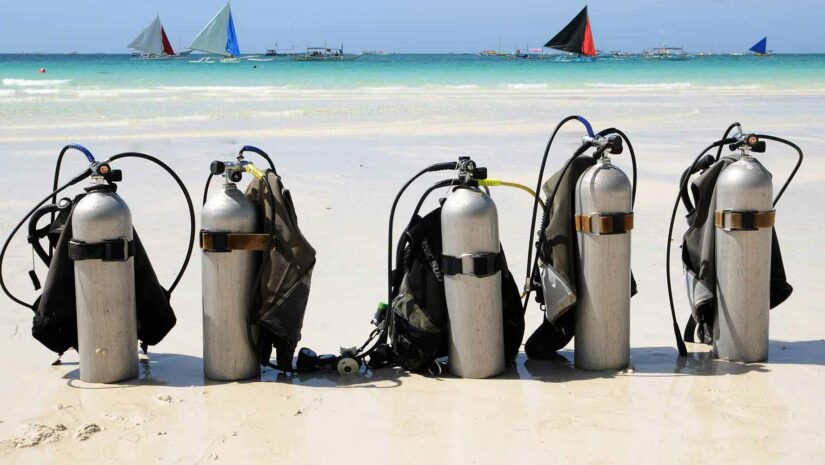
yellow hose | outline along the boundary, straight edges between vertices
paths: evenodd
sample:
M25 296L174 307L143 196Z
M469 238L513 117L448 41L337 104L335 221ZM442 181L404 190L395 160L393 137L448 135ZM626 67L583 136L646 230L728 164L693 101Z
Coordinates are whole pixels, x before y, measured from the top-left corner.
M247 173L251 174L260 180L264 178L265 174L261 171L251 163L249 163L244 165L244 168Z
M486 179L482 180L477 180L479 186L485 186L489 187L498 186L502 186L513 187L529 193L532 197L536 198L536 192L529 187L518 183L504 181L496 179ZM544 201L539 198L539 201L543 208L545 205Z

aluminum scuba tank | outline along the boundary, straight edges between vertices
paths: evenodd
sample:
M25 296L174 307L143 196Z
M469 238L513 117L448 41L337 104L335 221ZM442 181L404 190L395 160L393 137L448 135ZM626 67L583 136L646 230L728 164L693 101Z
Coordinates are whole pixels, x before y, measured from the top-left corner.
M771 174L754 158L746 152L741 159L731 164L720 173L716 186L715 236L716 276L716 315L713 327L713 350L717 357L731 361L754 362L767 360L768 352L772 231L774 217L773 204L773 190Z
M597 163L586 170L578 179L576 191L576 215L577 243L578 303L576 313L574 361L576 367L587 370L613 370L625 368L629 362L631 265L632 189L629 178L604 155Z
M138 377L137 327L135 297L135 281L132 219L129 207L110 185L99 183L87 189L89 193L79 201L73 210L72 221L73 238L69 246L70 257L74 260L77 318L78 347L81 381L93 383L112 383Z
M259 361L251 343L248 323L252 306L253 288L256 277L257 252L247 250L202 251L203 331L203 351L204 373L208 379L227 381L245 379L261 375ZM258 226L258 215L254 204L227 178L220 191L211 196L203 206L201 214L202 231L222 233L255 233Z
M497 209L491 197L477 187L463 185L453 189L448 195L441 210L442 244L442 263L446 301L450 325L450 333L448 351L449 369L454 375L466 378L488 378L499 374L505 370L501 272L502 264ZM474 162L464 158L466 172L475 171Z

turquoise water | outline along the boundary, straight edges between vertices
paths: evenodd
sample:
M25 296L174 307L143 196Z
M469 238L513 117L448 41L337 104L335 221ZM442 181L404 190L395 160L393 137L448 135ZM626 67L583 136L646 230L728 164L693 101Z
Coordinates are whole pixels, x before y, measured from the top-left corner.
M718 56L696 57L686 61L668 61L635 57L620 59L601 59L594 62L557 62L553 60L520 60L472 55L413 55L363 56L356 60L341 62L299 62L282 56L270 62L245 61L235 64L193 64L188 58L154 61L137 60L124 55L0 55L0 97L6 97L56 94L69 89L142 89L172 86L268 87L294 89L429 88L471 89L476 88L590 90L606 89L647 90L725 90L729 89L804 90L812 91L825 90L825 55L778 55L767 57L741 56ZM46 75L36 72L41 67L47 68Z

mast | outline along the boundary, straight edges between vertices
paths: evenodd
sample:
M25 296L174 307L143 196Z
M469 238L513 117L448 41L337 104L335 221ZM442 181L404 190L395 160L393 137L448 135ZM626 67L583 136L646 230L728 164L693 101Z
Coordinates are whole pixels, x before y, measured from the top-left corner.
M586 5L577 16L569 23L555 36L543 46L546 47L587 56L595 56L596 52L589 19Z

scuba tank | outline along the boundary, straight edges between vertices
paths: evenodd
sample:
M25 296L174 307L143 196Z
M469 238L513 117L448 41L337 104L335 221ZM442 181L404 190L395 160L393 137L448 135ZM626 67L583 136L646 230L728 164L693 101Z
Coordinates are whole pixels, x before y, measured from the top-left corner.
M675 315L670 276L670 240L667 249L667 284L675 335L680 355L687 355L686 341L693 342L697 328L701 342L712 344L713 355L721 359L744 362L765 361L768 356L769 326L769 311L791 296L792 287L787 283L775 228L775 206L801 165L803 153L795 144L775 136L743 133L739 123L733 123L725 132L724 137L704 149L682 176L679 192L671 218L668 238L672 236L676 213L680 200L688 211L689 228L684 237L682 258L692 313L686 327L683 341ZM798 153L798 162L774 199L772 175L752 154L766 152L766 140L777 141L792 148ZM737 153L721 158L724 146ZM717 148L716 157L705 153ZM691 177L698 174L689 189Z
M293 358L301 333L315 261L315 251L301 232L291 194L284 186L269 155L254 146L243 146L234 161L212 163L204 190L201 233L203 306L204 373L207 378L226 381L237 380L258 376L262 365L285 372L293 372ZM267 162L268 168L262 170L243 158L246 152L256 153ZM210 182L214 176L223 176L224 183L220 191L208 198ZM243 193L235 185L242 179L243 173L252 174L252 179ZM276 353L275 364L270 361L274 348Z
M253 290L260 254L253 250L240 248L240 241L258 229L259 221L257 208L236 186L245 170L254 170L254 166L245 161L241 160L237 162L212 162L210 169L212 175L223 175L224 182L219 191L212 195L202 208L201 212L203 315L203 359L205 376L210 379L227 381L242 380L260 375L260 363L249 336L258 337L253 332L250 336L249 319L253 296Z
M109 169L108 165L102 164L93 168L93 185L86 189L88 193L75 204L71 222L73 237L69 244L69 256L74 262L77 317L77 336L81 381L93 383L112 383L138 377L138 359L134 256L131 212L117 192L113 181L121 180L120 172Z
M449 370L460 377L489 377L502 373L507 361L512 361L518 353L524 330L524 316L517 285L507 267L506 260L498 238L497 214L488 189L494 186L516 187L535 197L534 190L520 184L487 178L487 171L468 157L461 157L458 162L437 163L423 169L405 183L395 197L389 215L387 251L387 302L380 303L372 319L373 331L361 346L342 348L339 355L320 355L308 348L301 348L295 370L300 373L328 369L337 370L339 374L357 374L363 365L372 370L391 367L437 375L442 373L442 359L446 357ZM393 227L398 204L405 191L424 174L452 170L457 176L439 181L427 189L417 202L410 221L397 241L393 240ZM441 205L422 217L419 213L430 194L439 189L447 189L446 198L440 199Z
M598 163L587 169L577 181L575 223L577 232L578 290L578 304L576 313L574 362L576 367L588 370L612 370L624 368L629 362L631 266L631 231L633 223L631 184L624 172L611 163L610 157L602 156Z
M530 292L536 291L535 297L546 317L524 346L529 358L550 359L575 336L574 361L576 367L588 370L621 370L629 364L630 299L636 290L630 266L631 236L636 185L636 167L635 154L628 138L622 131L611 127L595 134L589 122L581 116L569 116L559 123L550 138L545 150L537 183L537 190L544 190L546 198L538 233L536 257L532 255L533 240L540 197L535 198L528 251L528 269L524 307L528 305ZM545 182L543 174L551 146L560 129L569 121L580 121L588 132L580 146L557 173ZM628 147L633 167L632 182L610 159L609 154L617 155L624 151L624 142ZM590 149L594 149L590 156L584 156Z
M476 186L470 184L476 169L474 162L466 158L460 162L458 168L459 184L450 190L441 209L442 241L442 268L444 272L444 288L450 325L448 359L450 372L462 378L486 378L500 374L505 368L502 319L501 250L499 239L497 210L492 198Z
M194 242L195 225L194 208L184 184L173 170L156 158L146 154L131 152L117 154L99 163L87 148L71 143L60 150L55 169L53 191L28 212L12 231L0 252L0 286L10 299L34 312L32 334L36 339L61 356L69 348L78 349L81 381L97 383L112 383L133 378L138 374L138 339L142 350L148 354L148 346L158 344L175 325L176 319L169 300L187 267ZM161 286L133 225L129 208L116 191L123 173L110 167L113 162L127 158L137 158L154 163L172 176L183 194L188 206L190 226L188 247L181 267L168 291ZM49 269L40 297L30 304L16 297L6 286L2 273L2 262L12 238L28 220L29 241L33 251ZM90 166L58 188L62 159L72 149L84 154ZM89 177L94 182L76 197L57 200L58 194ZM41 287L34 266L29 273L36 291ZM49 225L38 228L38 222L47 214L52 218ZM49 238L48 251L40 244L43 238Z

